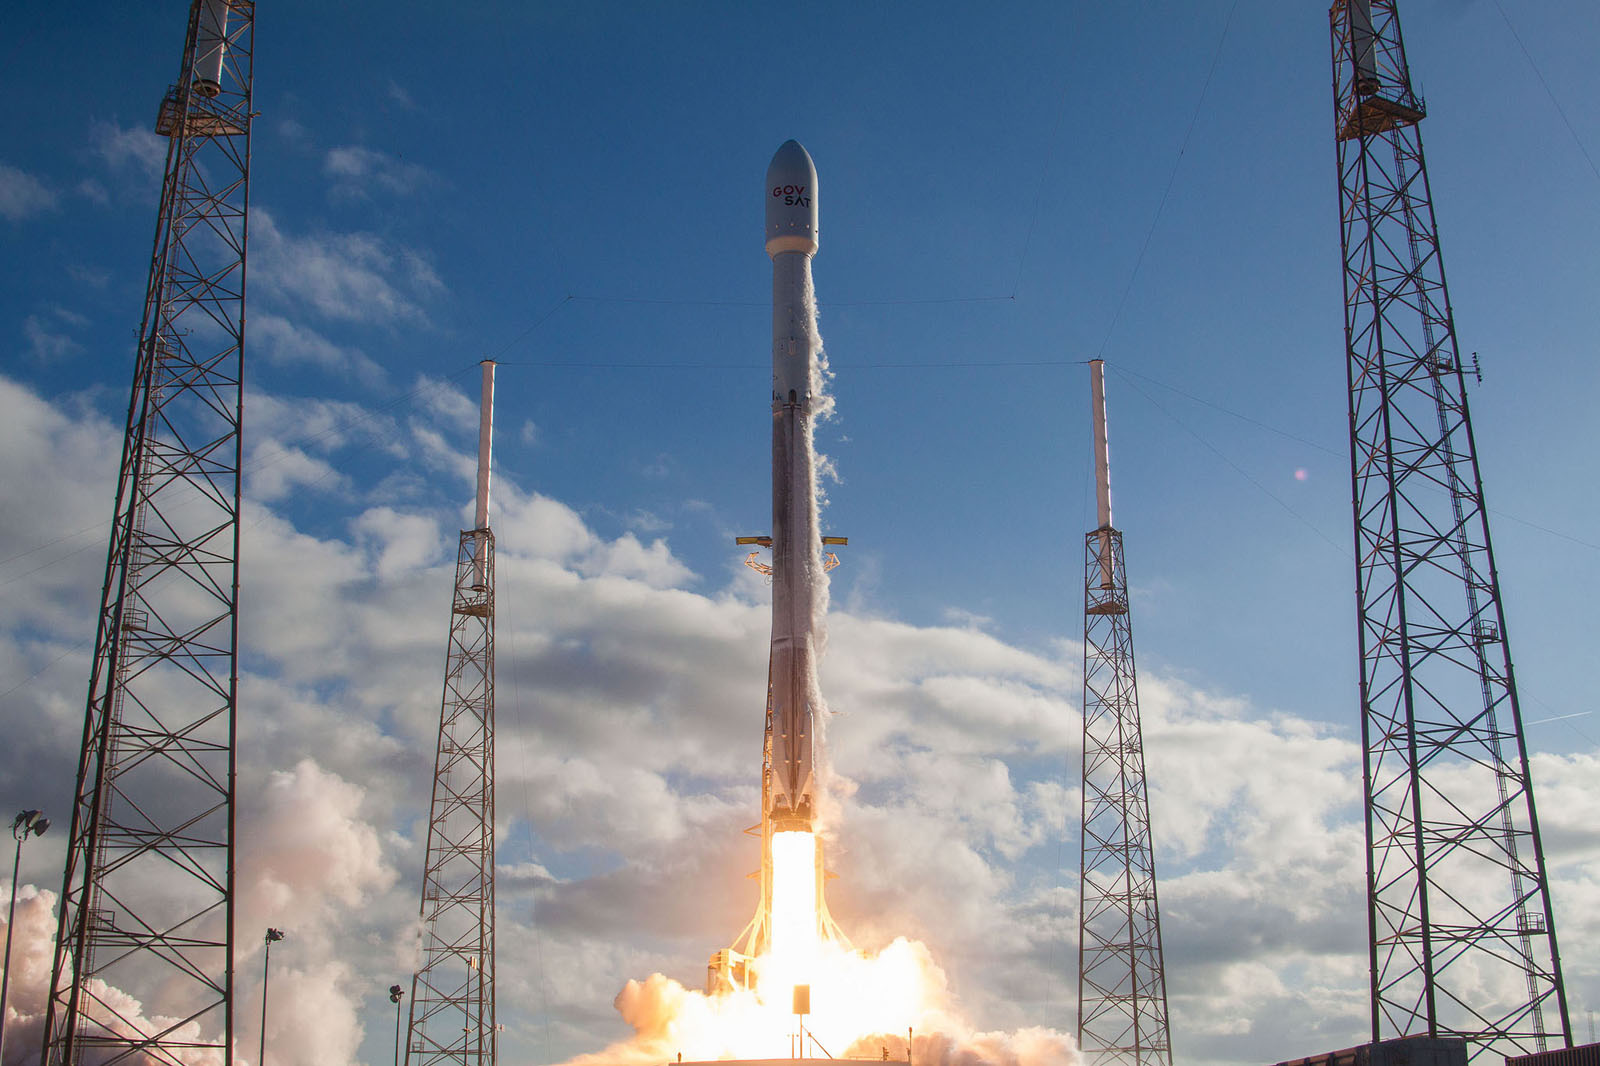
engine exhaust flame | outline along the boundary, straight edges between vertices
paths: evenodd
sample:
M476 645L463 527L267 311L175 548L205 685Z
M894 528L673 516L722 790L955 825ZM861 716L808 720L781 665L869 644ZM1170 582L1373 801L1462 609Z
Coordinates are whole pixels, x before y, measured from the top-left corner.
M1035 1027L1011 1033L975 1031L960 1017L945 975L923 943L899 937L875 955L850 950L830 939L820 939L811 975L811 1012L804 1024L816 1043L807 1045L807 1056L876 1059L886 1052L891 1061L906 1062L908 1029L916 1033L911 1057L918 1066L1077 1066L1080 1060L1069 1034ZM660 1066L681 1056L685 1063L724 1059L782 1059L796 1053L789 989L768 999L743 987L713 995L691 990L658 972L643 980L629 980L614 1002L618 1012L635 1031L631 1038L571 1060L568 1066Z
M758 963L758 990L762 999L776 1006L786 1006L791 1003L793 986L812 983L815 976L821 938L818 908L816 868L817 843L814 833L796 831L776 832L772 839L773 880L771 949Z

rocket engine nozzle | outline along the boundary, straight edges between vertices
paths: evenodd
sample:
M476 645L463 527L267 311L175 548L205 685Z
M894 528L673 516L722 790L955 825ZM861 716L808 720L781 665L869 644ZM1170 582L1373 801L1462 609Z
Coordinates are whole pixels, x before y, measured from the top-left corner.
M815 816L809 796L803 798L797 808L791 808L786 805L775 805L769 816L773 832L814 832Z

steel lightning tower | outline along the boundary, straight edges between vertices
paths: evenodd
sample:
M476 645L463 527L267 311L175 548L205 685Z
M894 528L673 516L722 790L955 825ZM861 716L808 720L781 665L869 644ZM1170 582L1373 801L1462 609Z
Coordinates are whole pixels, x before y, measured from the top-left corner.
M466 1066L492 1066L496 1062L494 906L494 640L495 618L494 537L488 522L495 362L483 362L475 527L460 534L420 909L423 928L422 965L413 978L406 1058L407 1066L429 1066L458 1062Z
M1112 526L1103 360L1090 361L1097 486L1098 527L1086 536L1079 965L1078 1047L1103 1063L1124 1066L1172 1066L1167 1000L1134 655L1121 533Z
M1360 655L1373 1039L1416 1034L1464 1036L1472 1053L1516 1054L1545 1049L1549 1038L1570 1044L1570 1025L1511 659L1419 126L1426 111L1410 80L1394 0L1336 0L1330 11L1341 221Z
M47 1006L42 1061L49 1066L81 1063L231 1061L233 1045L235 745L241 428L254 4L248 0L193 0L178 78L161 104L155 129L167 139L167 155L116 490Z

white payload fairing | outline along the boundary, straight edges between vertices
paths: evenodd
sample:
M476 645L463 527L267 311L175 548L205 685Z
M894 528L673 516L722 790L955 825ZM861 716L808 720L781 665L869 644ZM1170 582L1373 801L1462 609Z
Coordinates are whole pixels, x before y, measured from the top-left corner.
M766 174L765 247L773 263L772 616L770 663L771 777L766 815L773 831L812 830L815 816L814 713L820 701L816 675L817 593L823 561L816 495L812 432L813 401L821 386L818 358L820 346L810 260L818 248L817 172L809 154L797 141L788 140L776 152Z

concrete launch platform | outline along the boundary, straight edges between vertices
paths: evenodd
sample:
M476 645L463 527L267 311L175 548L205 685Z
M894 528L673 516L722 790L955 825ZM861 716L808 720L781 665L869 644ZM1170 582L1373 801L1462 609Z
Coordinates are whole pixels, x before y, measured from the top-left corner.
M760 1060L739 1060L675 1061L662 1064L662 1066L831 1066L842 1063L861 1064L887 1061L904 1064L905 1060L894 1059L886 1060L879 1058L841 1058L780 1058Z

